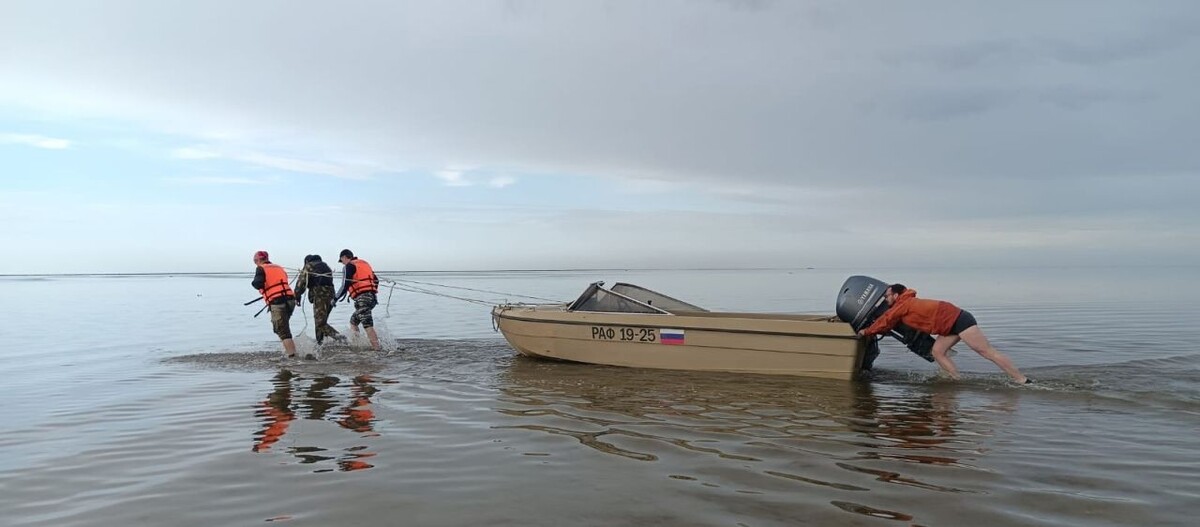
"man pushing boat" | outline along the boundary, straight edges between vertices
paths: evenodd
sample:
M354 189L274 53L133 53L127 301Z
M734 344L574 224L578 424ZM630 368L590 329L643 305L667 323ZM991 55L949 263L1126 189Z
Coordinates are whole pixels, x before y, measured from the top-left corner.
M923 332L937 336L932 349L932 355L939 366L955 379L960 377L956 366L949 355L950 349L961 340L981 356L993 362L1019 384L1029 384L1033 381L1021 373L1008 357L992 346L978 325L973 315L949 302L930 299L917 299L915 290L906 288L903 284L892 284L884 291L884 298L890 307L874 323L858 332L862 336L885 334L901 323Z

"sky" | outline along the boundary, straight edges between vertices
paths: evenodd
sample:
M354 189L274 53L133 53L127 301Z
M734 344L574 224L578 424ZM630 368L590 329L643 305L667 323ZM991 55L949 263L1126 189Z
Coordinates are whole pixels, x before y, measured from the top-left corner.
M223 1L190 2L6 0L0 8L0 274L248 271L254 250L268 250L275 262L297 267L306 253L332 260L345 247L385 270L616 268L1148 265L1200 265L1200 43L1200 5L1193 1L870 1L840 2L748 0L403 2Z

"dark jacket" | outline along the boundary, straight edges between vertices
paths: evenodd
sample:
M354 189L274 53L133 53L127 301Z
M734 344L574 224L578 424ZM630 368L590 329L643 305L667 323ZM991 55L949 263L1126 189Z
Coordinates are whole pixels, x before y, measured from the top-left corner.
M331 268L324 262L320 260L315 260L305 264L301 271L295 291L297 296L303 295L307 289L313 290L310 294L310 302L314 301L312 298L317 288L328 288L328 294L331 295L334 285Z
M344 279L341 287L335 297L340 301L346 296L347 292L353 283L353 278L357 270L353 262L355 260L351 260L351 262L346 264L343 271Z

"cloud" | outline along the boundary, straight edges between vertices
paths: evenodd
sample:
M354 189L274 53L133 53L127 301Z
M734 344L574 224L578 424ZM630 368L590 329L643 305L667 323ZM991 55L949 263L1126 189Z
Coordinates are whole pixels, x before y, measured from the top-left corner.
M1118 62L1151 58L1194 43L1200 36L1200 30L1194 16L1168 17L1154 21L1151 26L1139 31L1118 32L1101 39L1092 39L1046 38L1037 43L1048 56L1067 63L1085 65L1103 65Z
M1145 91L1132 90L1098 89L1085 86L1066 85L1062 86L1048 86L1031 95L1040 100L1064 109L1073 110L1083 110L1093 105L1109 105L1120 104L1132 106L1152 102L1155 97L1152 93Z
M212 159L222 157L221 154L203 147L185 147L175 149L171 151L171 157L178 159L189 160L197 160Z
M369 175L364 168L332 163L279 156L260 153L245 153L232 156L233 159L260 166L295 172L322 175L327 175L345 179L366 179Z
M557 175L625 193L622 198L657 190L712 197L711 209L808 207L804 221L860 237L910 221L928 230L962 221L979 236L1003 218L1081 218L1120 212L1127 220L1196 230L1198 214L1175 197L1199 191L1200 151L1193 145L1200 121L1199 69L1190 66L1200 54L1200 12L1192 1L1122 2L1096 8L1091 0L1017 3L948 2L933 15L898 2L842 3L665 0L653 2L484 2L466 9L456 3L367 0L341 5L295 0L283 14L271 4L227 1L154 3L116 0L66 10L38 2L22 3L20 23L0 30L0 49L16 49L0 72L0 105L44 115L122 119L191 139L172 154L183 161L228 160L274 170L356 179L392 172L431 174L447 186L510 186L498 173ZM1065 244L1091 243L1082 235L1060 239ZM734 229L745 224L713 222L714 229ZM1165 181L1166 187L1144 184L1147 178Z
M930 64L941 70L953 72L979 67L993 61L1017 58L1023 51L1012 39L994 39L991 40L960 42L949 45L921 46L902 50L886 50L881 57L886 62L905 62Z
M319 2L292 2L285 25L269 5L237 4L237 25L190 24L236 4L217 2L186 5L113 2L65 13L33 3L23 10L23 24L3 33L1 44L26 51L7 62L0 101L141 119L186 134L223 138L251 164L345 178L366 178L378 168L435 171L455 161L528 173L644 174L646 179L774 185L889 184L899 178L939 181L949 178L1001 178L1013 173L1038 173L1051 177L1114 172L1113 164L1083 152L1110 150L1110 129L1135 127L1121 143L1129 174L1200 165L1200 153L1180 137L1199 117L1194 72L1177 61L1200 52L1193 30L1198 14L1185 2L1131 3L1096 11L1086 2L1007 6L976 4L927 16L890 2L873 5L867 17L858 6L811 6L802 2L656 2L651 6L601 2L526 4L496 1L467 11L452 4L367 1L334 8ZM1064 86L1149 96L1131 99L1048 97L1050 108L1034 94ZM114 28L126 37L110 40L101 28ZM311 46L312 34L325 35L323 46ZM83 46L100 61L80 59Z
M477 182L467 177L467 174L479 170L480 167L471 165L450 165L440 170L434 171L434 176L443 182L444 185L452 187L467 187L474 186ZM517 180L513 177L500 175L491 177L485 182L487 186L493 188L504 188L515 184Z
M250 151L225 150L206 146L190 146L171 150L170 156L176 159L187 160L200 160L227 159L257 166L293 172L330 176L346 179L367 179L372 170L366 167L295 158Z
M488 183L489 186L495 188L504 188L515 184L517 180L515 178L508 176L498 176L490 179Z
M185 177L166 178L166 181L173 183L196 185L261 185L278 183L280 178L264 178L260 179L240 177L206 176L189 176Z
M655 179L632 177L627 177L621 181L621 185L617 187L619 191L630 194L644 195L651 194L662 194L671 192L679 189L684 185L676 181L666 181L659 179Z
M72 141L64 139L47 137L33 134L20 134L8 133L6 134L0 134L0 144L12 144L23 145L43 149L60 150L70 148Z
M465 173L473 169L473 167L450 166L436 172L433 174L447 186L456 187L463 187L472 186L474 183L464 177Z

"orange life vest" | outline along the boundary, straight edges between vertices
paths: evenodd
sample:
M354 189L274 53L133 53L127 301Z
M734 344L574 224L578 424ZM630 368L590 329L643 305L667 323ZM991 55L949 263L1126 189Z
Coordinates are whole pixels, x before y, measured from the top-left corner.
M378 291L378 279L369 263L361 259L355 259L351 262L355 267L355 271L349 291L349 297L355 298L364 293L369 292L373 293Z
M269 263L265 263L260 267L263 269L265 277L264 286L260 291L266 303L269 304L274 300L284 296L294 296L294 293L290 286L286 272L283 268L277 265Z

